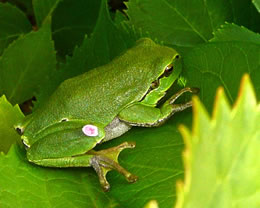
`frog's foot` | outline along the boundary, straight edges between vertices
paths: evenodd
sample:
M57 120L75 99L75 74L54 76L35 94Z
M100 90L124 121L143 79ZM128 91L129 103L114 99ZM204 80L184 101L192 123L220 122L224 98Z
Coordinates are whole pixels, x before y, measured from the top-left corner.
M97 151L91 151L87 154L93 155L93 156L90 161L90 165L94 168L99 178L100 183L104 191L108 191L110 189L110 185L106 179L106 173L113 169L124 175L127 181L132 183L136 181L137 181L138 177L132 174L118 164L118 157L120 153L123 149L129 148L133 148L135 147L135 143L128 142L124 142L118 146L103 150Z

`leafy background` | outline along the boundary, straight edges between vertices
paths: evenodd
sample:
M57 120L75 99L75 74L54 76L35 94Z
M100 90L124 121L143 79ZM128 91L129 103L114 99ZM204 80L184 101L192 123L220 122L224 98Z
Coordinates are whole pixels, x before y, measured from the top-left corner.
M162 127L150 129L144 128L135 128L121 137L105 144L101 145L101 149L114 146L125 141L136 141L137 148L121 152L119 160L121 164L140 177L136 184L127 184L123 177L114 172L108 173L108 179L111 184L111 191L107 193L101 191L96 174L91 168L56 169L39 167L26 161L25 152L19 142L19 136L13 131L13 126L23 115L17 104L22 108L24 112L28 112L28 104L33 100L34 105L33 110L49 99L47 98L63 80L82 73L95 67L106 63L134 44L141 37L149 37L159 43L175 48L181 53L183 60L183 75L186 79L188 86L200 87L200 98L209 112L211 113L216 90L219 86L223 86L230 104L234 102L242 75L247 72L251 77L258 99L260 95L260 39L259 34L260 26L260 0L205 0L130 0L123 5L121 1L86 0L13 0L5 1L1 0L0 5L0 96L0 134L2 155L0 157L0 207L143 207L149 200L156 199L160 207L173 207L176 200L176 181L182 179L184 171L181 155L184 145L178 129L179 123L191 127L191 110L177 114Z
M210 118L206 110L197 97L193 97L193 126L191 132L185 126L180 126L180 130L183 136L185 143L185 148L183 156L185 167L185 182L178 182L177 200L175 208L212 207L228 208L233 207L241 208L245 207L256 208L260 206L260 183L259 176L260 164L259 162L260 154L258 149L260 144L260 131L259 127L260 111L260 106L257 102L253 87L248 74L245 74L242 79L238 97L234 105L231 109L224 92L223 87L220 87L217 91L212 118Z

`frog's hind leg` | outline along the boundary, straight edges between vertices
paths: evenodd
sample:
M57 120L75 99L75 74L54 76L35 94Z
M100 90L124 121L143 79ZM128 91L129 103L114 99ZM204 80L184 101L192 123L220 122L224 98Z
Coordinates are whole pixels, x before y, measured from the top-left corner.
M104 150L96 151L93 150L94 146L101 141L104 137L104 130L101 128L98 129L98 136L86 136L85 129L79 128L74 129L61 131L54 134L48 134L34 143L33 145L28 147L27 152L27 159L31 162L41 166L50 167L58 167L62 168L73 167L88 167L92 166L96 171L98 175L100 182L102 186L105 191L109 190L109 185L106 180L106 176L107 172L111 170L115 170L124 175L129 182L133 182L137 180L137 177L133 175L123 168L118 164L118 157L120 153L123 149L129 148L133 148L136 146L132 143L128 143L126 142L113 148L109 148Z
M98 151L91 150L85 153L85 154L59 158L36 158L30 155L30 151L36 147L29 148L29 155L27 151L27 157L29 161L42 166L49 167L58 167L62 168L71 167L87 167L92 166L95 170L99 178L100 183L104 191L108 191L110 189L110 185L106 179L106 175L109 171L114 170L118 171L120 174L124 175L128 182L134 182L137 180L137 176L133 175L121 166L119 165L118 161L118 157L121 151L127 148L134 148L136 143L124 142L118 146Z
M113 169L124 175L128 182L132 183L136 181L138 177L132 174L125 169L121 166L119 165L118 161L118 157L120 153L123 149L129 148L133 148L135 147L135 143L125 142L117 146L104 150L96 151L92 150L87 153L88 154L93 155L93 156L90 161L90 165L94 168L99 178L100 183L104 191L108 191L110 189L110 185L106 179L106 173Z

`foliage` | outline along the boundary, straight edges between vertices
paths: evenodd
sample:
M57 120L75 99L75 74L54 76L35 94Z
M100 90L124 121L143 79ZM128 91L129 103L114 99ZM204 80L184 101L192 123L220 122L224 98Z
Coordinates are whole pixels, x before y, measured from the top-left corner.
M210 119L204 107L197 98L194 98L194 117L192 133L186 128L182 126L180 127L186 146L183 156L185 164L185 182L184 187L180 182L178 188L178 198L176 208L187 207L216 207L227 208L236 207L240 208L245 207L257 208L260 204L260 181L258 178L260 167L259 159L260 155L258 148L260 144L260 131L259 127L260 113L260 105L257 103L254 91L248 75L244 75L238 97L232 110L224 93L223 87L218 89L214 107L212 119Z
M159 207L173 207L176 201L176 181L183 179L184 169L181 156L184 145L178 129L179 123L191 127L191 110L177 114L168 122L160 128L135 128L121 137L98 147L100 149L111 147L126 141L135 141L137 145L135 149L122 151L119 158L121 164L139 177L139 181L129 185L121 176L114 172L108 173L108 179L111 185L111 191L107 193L102 192L95 172L90 168L75 168L65 169L43 168L27 162L24 148L16 142L19 137L13 129L14 124L23 117L17 105L24 107L24 102L36 98L33 110L47 101L49 96L63 80L87 71L95 67L105 64L133 45L141 37L149 37L157 42L177 49L181 54L184 66L182 75L187 81L186 85L200 88L200 98L207 110L211 113L216 89L221 85L225 91L227 98L221 98L220 107L214 109L214 116L227 116L227 120L218 118L220 125L225 125L234 113L227 106L226 102L234 103L242 74L249 73L255 88L256 97L260 98L260 32L259 0L215 0L128 0L120 11L110 8L114 1L98 0L44 0L11 0L0 2L0 97L0 150L4 152L0 157L0 207L132 207L157 206L153 199L158 202ZM184 192L179 191L178 206L205 207L205 204L194 205L194 197L198 198L205 193L213 196L200 181L213 175L214 161L228 165L232 156L227 154L232 147L236 147L238 138L226 138L228 129L218 130L218 137L223 137L219 152L221 156L218 161L214 150L208 158L208 151L193 152L195 148L213 148L214 137L206 138L195 135L203 143L193 144L188 131L182 130L186 143L186 152L190 148L192 163L188 163L185 156L185 167L189 167L185 172ZM244 167L256 171L257 163L250 162L253 153L258 154L255 149L248 149L243 158L239 158L235 167L242 180L228 181L220 187L230 195L218 195L215 201L210 201L214 207L221 207L222 199L233 199L234 192L240 196L239 187L248 188L255 176L246 173ZM206 135L210 132L212 123L203 109L199 103L196 108L195 121L199 115L206 119L200 127L200 133ZM258 107L250 108L250 101L255 98L249 97L249 101L244 103L244 113L251 113L251 123L255 128ZM249 208L259 204L256 197L259 192L259 183L253 183L251 191L255 191L256 195L248 198ZM201 166L200 159L207 159L208 166ZM239 116L237 125L243 125L243 120ZM250 132L244 132L246 141L250 136ZM191 170L194 175L187 177ZM208 181L214 185L215 181ZM230 172L234 178L234 172Z

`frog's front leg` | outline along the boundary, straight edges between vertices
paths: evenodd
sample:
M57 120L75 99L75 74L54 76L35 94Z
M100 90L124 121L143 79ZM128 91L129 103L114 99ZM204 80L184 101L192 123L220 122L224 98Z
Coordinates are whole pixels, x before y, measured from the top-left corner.
M135 126L150 127L154 127L159 126L166 122L173 114L177 112L182 111L192 106L192 102L191 101L181 104L174 104L174 103L183 93L187 92L194 93L198 93L200 89L196 88L184 88L175 94L170 98L159 108L154 107L143 104L140 102L134 104L120 112L119 117L120 120L125 122L130 125Z

